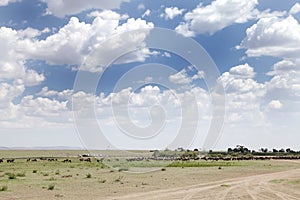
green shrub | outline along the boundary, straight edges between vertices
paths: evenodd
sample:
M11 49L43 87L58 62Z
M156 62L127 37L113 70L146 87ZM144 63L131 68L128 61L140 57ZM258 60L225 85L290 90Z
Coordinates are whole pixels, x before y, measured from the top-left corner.
M6 174L8 177L8 179L16 179L16 175L13 173L6 173Z
M113 181L117 182L121 182L121 180L123 177L124 176L120 176Z
M121 172L130 170L127 168L120 168L118 171Z
M48 186L48 190L54 190L55 186L56 185L52 184Z
M107 181L104 179L102 180L100 180L99 183L105 183Z
M91 178L92 176L89 172L86 176L86 178Z
M49 176L49 173L43 173L43 176Z
M19 177L25 177L25 175L26 177L25 172L21 172L23 173L17 173L16 176Z
M0 191L7 191L8 189L8 187L6 186L1 186L0 189Z

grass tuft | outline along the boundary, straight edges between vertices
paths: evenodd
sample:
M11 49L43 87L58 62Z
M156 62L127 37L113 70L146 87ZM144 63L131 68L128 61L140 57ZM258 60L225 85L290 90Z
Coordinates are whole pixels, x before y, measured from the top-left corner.
M48 186L48 190L54 190L55 186L56 185L52 184Z
M16 179L16 175L13 173L6 173L6 174L8 177L8 179Z
M92 176L89 172L86 176L86 178L91 178Z
M0 189L1 192L6 191L8 190L8 186L1 186Z

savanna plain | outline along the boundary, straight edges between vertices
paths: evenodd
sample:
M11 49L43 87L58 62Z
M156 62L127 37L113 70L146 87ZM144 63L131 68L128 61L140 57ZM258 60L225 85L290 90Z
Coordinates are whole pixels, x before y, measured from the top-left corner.
M98 152L97 156L90 156L88 152L82 151L50 151L2 150L0 154L1 161L0 166L0 200L27 199L25 200L52 199L96 199L187 199L287 199L300 199L300 160L277 159L257 160L232 160L228 161L214 160L197 160L183 161L153 160L145 158L141 159L130 159L118 151L106 151ZM140 158L148 153L136 151L134 158ZM8 163L7 160L14 160Z

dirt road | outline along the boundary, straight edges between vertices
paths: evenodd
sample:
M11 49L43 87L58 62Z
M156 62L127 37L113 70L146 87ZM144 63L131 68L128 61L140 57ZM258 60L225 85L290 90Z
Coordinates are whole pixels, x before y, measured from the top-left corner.
M109 198L115 200L120 199L124 200L126 199L130 200L135 199L145 199L149 200L160 199L182 199L186 200L195 199L251 199L255 200L262 199L266 200L283 199L300 199L300 191L292 187L291 181L296 180L298 181L300 177L300 169L293 169L291 170L278 172L265 174L248 176L248 177L237 178L221 181L213 182L205 184L200 184L188 186L142 193L131 194L124 196Z

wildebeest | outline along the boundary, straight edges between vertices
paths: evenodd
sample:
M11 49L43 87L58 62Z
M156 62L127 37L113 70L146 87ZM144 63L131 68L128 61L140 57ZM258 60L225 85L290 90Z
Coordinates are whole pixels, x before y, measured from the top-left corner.
M3 159L0 159L0 163L3 163Z
M91 162L91 158L81 158L78 160L82 161Z
M7 163L12 163L16 160L13 159L7 159Z
M71 163L72 161L70 159L66 159L62 161L66 163L67 162Z

